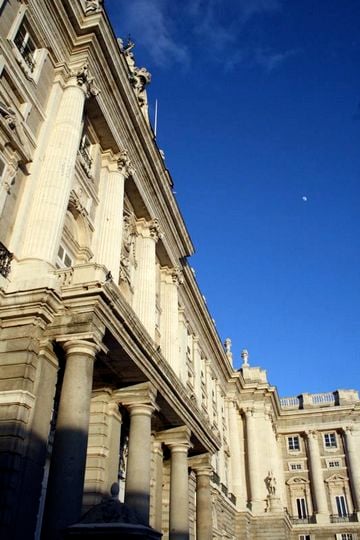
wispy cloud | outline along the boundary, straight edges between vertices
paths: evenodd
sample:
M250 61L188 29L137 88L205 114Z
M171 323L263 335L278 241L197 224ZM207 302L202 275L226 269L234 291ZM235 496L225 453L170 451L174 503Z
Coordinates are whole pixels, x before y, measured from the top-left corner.
M290 58L299 53L299 49L293 49L281 52L274 52L261 48L259 48L254 50L254 59L256 63L265 69L269 73L278 68L285 62Z
M162 66L168 66L174 63L184 64L188 64L189 60L189 53L187 47L175 40L171 32L173 26L173 22L166 12L166 1L162 0L132 0L123 4L122 19L126 21L126 24L138 41L147 49L155 64Z

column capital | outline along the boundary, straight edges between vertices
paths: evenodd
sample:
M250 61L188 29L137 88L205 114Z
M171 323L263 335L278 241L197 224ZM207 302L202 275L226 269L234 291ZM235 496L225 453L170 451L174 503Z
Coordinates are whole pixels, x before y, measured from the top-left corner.
M149 382L131 386L114 391L112 396L114 400L128 408L131 414L150 414L157 409L156 400L157 391L153 385Z
M184 280L182 270L181 272L180 267L176 266L171 268L166 266L161 268L161 278L165 283L178 285L182 284Z
M307 430L304 432L309 441L311 440L316 441L317 441L318 437L318 431L314 429L312 430Z
M159 221L155 218L150 220L146 220L145 218L142 218L137 221L136 227L138 234L144 238L152 238L156 243L159 239L163 238L163 234L160 229Z
M213 468L211 464L211 455L208 453L197 455L198 456L192 456L189 460L189 465L191 469L195 471L197 476L202 475L206 475L211 476L213 473Z
M124 150L121 150L117 157L117 167L119 172L126 178L127 178L134 175L135 173L135 169L132 165L131 160L128 155L128 151L126 149L122 149Z
M95 342L79 339L74 338L64 342L62 346L67 356L68 357L74 354L79 354L87 356L93 360L96 354L100 350L100 346Z
M171 451L187 452L192 446L190 442L191 433L190 429L185 426L179 426L181 427L172 428L168 430L156 433L156 439L162 442L171 449Z
M73 78L75 74L77 84L83 91L86 97L95 96L99 94L99 90L96 86L94 82L94 77L90 76L88 65L86 62L76 73L77 74L72 73Z

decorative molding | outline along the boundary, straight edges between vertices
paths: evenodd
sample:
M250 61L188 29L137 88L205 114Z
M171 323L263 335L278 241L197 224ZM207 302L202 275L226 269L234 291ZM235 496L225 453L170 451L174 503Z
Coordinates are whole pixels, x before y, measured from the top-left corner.
M84 9L85 7L85 13L88 14L94 13L98 13L102 11L102 8L103 0L85 0L85 4Z
M84 64L80 70L76 72L75 76L77 81L78 86L80 86L84 92L86 97L88 98L92 96L97 96L100 91L96 86L94 82L94 77L90 76L88 66L87 64Z
M121 174L126 178L133 176L135 174L135 170L131 163L131 160L128 155L128 151L124 149L120 153L118 157L117 164L118 169Z

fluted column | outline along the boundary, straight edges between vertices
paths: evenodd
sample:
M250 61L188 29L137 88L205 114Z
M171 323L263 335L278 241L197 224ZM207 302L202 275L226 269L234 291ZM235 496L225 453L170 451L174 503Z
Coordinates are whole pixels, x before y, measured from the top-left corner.
M196 536L197 540L208 540L212 538L212 506L211 487L210 480L212 476L213 470L211 466L211 459L209 455L205 454L191 459L190 462L191 468L196 472Z
M149 221L142 219L137 222L137 230L138 236L136 242L136 268L134 284L133 306L134 310L152 338L154 338L155 334L156 300L156 258L155 249L156 243L160 236L158 223L156 219Z
M130 426L125 491L125 503L132 507L136 512L141 522L145 525L149 525L150 484L151 462L151 420L152 414L156 408L155 400L156 396L156 391L150 383L143 383L114 392L113 398L127 407L130 414Z
M248 409L245 411L246 423L247 455L248 461L250 496L251 507L254 512L258 510L263 511L263 498L260 484L262 480L259 473L260 468L258 462L259 457L257 451L258 446L256 441L257 435L255 413L254 409Z
M121 252L123 224L123 210L124 188L125 179L134 173L126 150L124 150L115 157L109 152L102 155L103 165L101 172L100 191L99 195L100 205L96 221L94 242L97 262L106 266L110 272L115 282L119 283L119 276Z
M76 158L80 140L85 99L90 93L95 94L96 92L92 85L92 80L88 73L86 65L78 73L71 76L65 86L53 129L50 135L44 159L39 176L37 188L34 192L26 226L24 232L23 243L19 259L35 259L54 265L64 223L66 210L73 181Z
M42 536L43 540L51 540L60 538L60 531L67 526L74 523L80 518L82 502L89 423L90 403L95 355L98 349L97 344L87 341L75 339L64 343L63 347L66 354L66 364L60 399L47 491L44 523Z
M317 432L315 431L309 431L307 434L309 453L310 468L314 500L315 511L317 519L317 522L322 523L328 521L329 511L327 501L324 481L323 477Z
M171 366L178 375L180 370L178 333L179 327L178 304L178 286L181 280L181 275L178 269L161 268L161 275L160 293L161 299L161 315L160 322L161 346L162 352L165 357Z
M245 469L244 466L243 443L243 433L240 432L240 426L241 418L236 406L236 403L229 400L228 403L229 427L230 449L233 493L236 497L238 506L244 511L246 504L246 494Z
M348 469L350 478L355 511L359 513L360 511L360 434L358 430L355 430L353 426L347 426L344 431L346 447L346 454L348 465Z

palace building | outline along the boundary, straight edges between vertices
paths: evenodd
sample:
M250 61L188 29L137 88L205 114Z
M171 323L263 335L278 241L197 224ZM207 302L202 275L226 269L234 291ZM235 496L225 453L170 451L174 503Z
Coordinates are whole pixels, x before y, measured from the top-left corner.
M243 540L360 540L360 399L355 389L281 399L262 369L254 366L244 350L241 370L233 369L230 340L220 341L189 262L194 248L173 193L173 182L157 144L148 118L146 87L150 80L149 71L136 65L132 44L116 39L101 0L0 0L0 537L5 540L55 540L68 537L157 538L176 540L238 539Z

